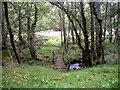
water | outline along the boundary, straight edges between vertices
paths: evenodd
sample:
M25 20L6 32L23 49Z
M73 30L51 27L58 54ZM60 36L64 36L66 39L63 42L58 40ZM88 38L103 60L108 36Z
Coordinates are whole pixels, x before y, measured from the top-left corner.
M70 64L70 65L69 69L72 70L80 69L80 63L73 63L75 64Z

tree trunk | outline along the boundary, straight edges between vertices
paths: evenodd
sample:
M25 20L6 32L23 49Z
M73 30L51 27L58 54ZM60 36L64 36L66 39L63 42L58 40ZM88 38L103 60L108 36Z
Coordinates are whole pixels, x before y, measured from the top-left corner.
M74 12L76 18L77 16L77 4L76 0L75 0L74 5L74 10L75 8ZM75 21L75 26L78 32L78 28L77 25L78 27L76 20ZM75 43L79 42L78 41L76 36L75 39Z
M114 16L114 33L113 31L114 35L113 33L114 39L112 43L116 42L115 41L115 36L116 24L116 18Z
M68 27L67 40L67 49L69 47L70 41L70 23L68 19Z
M75 40L74 35L73 27L71 27L71 32L72 40L73 46L75 44ZM72 14L74 10L73 9L73 2L71 2L71 6L72 12Z
M64 48L66 54L67 52L67 34L65 26L65 15L63 11L62 14L62 22L63 30L64 42Z
M18 17L18 21L19 25L18 23L19 29L19 34L18 32L19 41L20 45L19 43L20 46L26 43L24 42L21 34L22 34L21 31L21 26L22 28L21 21L21 7L19 5Z
M104 39L105 41L106 32L108 25L108 17L107 19L108 15L108 2L106 2L106 6L105 15L105 20L104 33Z
M88 66L92 66L92 64L90 52L89 46L88 33L86 26L86 19L84 13L84 11L83 2L80 2L81 14L82 19L83 29L84 40L85 44L83 52L83 60L87 67Z
M77 30L72 19L72 17L71 19L68 13L66 13L68 18L70 21L72 25L74 31L76 35L78 42L79 43L77 43L80 49L82 49L82 52L84 50L83 46L81 44L81 40L78 33L77 34Z
M94 27L94 18L93 14L94 16L93 11L92 4L94 3L90 2L90 7L91 19L91 56L92 62L95 58L95 52L94 39L94 30L95 32Z
M31 24L30 20L31 22L30 17L30 13L29 11L27 18L27 32L28 38L27 36L28 46L30 50L30 22ZM27 7L29 7L29 4L27 2Z
M63 35L63 39L61 35L61 41L62 39L63 41L63 47L62 58L64 62L64 57L67 52L67 34L65 26L65 15L63 11L61 10L59 10L60 24L61 34L62 36ZM63 3L62 2L62 4L63 4ZM62 32L63 30L63 33Z
M72 42L74 46L75 43L74 32L72 27L71 26L71 30Z
M119 29L120 27L120 23L119 25L120 21L120 15L119 10L120 12L119 8L120 10L120 2L118 2L118 9L119 7L117 14L118 12L118 17L117 21L118 19L117 24L117 33L118 31L117 38L117 42L118 40L120 44L120 34L118 33L120 33Z
M118 33L120 33L119 29L120 25L119 23L120 15L119 10L120 12L119 8L120 10L119 1L118 3L118 10L117 15L118 13L117 20L117 26L116 24L117 27L115 33L116 31L116 36L115 34L116 38L116 41L119 42L120 42L120 34Z
M67 29L68 27L67 32L67 49L68 49L70 42L70 21L68 19L68 24ZM67 6L68 11L70 7L69 2L68 1Z
M28 20L28 35L29 47L31 55L32 58L36 60L40 60L37 58L35 47L34 49L34 42L35 44L34 39L35 28L37 20L37 10L38 12L36 5L37 4L34 5L35 9L34 21L31 26L30 28L30 13L29 11ZM29 5L28 6L29 8Z
M99 50L98 52L99 48L99 31L100 33L98 22L99 21L95 20L95 29L96 37L94 38L96 38L95 42L96 46L95 45L96 56L98 57L96 57L98 60L97 62L99 63L99 57L98 59L99 55ZM93 5L95 8L97 16L100 17L100 3L99 2L95 2L94 4L93 2ZM94 9L94 8L93 7L93 9ZM94 13L94 12L93 11L93 13Z
M102 46L103 42L102 35L103 35L102 26L102 21L99 17L99 16L96 11L95 7L95 3L94 2L92 6L93 8L93 12L99 25L99 29L98 38L98 45L97 49L98 61L100 58L102 54L102 62L104 59L104 55L103 44ZM99 60L98 63L101 63Z
M3 25L5 25L4 18L5 15L3 14L5 14L3 8L4 8L2 4L2 51L6 50L7 48L7 30L5 30L5 26Z
M5 14L6 19L7 27L9 31L10 37L10 39L14 53L16 57L18 64L20 64L21 63L20 58L17 52L16 47L14 42L14 38L11 27L9 21L8 13L8 9L7 2L4 2Z
M63 34L62 23L61 10L59 8L58 11L60 19L60 24L59 25L61 33L61 46L63 46Z
M60 9L59 11L60 23L60 27L63 32L63 41L64 39L63 44L65 53L67 53L67 33L65 27L65 15Z
M112 43L112 27L113 29L112 25L113 27L112 22L112 17L110 15L110 25L109 38L109 42Z

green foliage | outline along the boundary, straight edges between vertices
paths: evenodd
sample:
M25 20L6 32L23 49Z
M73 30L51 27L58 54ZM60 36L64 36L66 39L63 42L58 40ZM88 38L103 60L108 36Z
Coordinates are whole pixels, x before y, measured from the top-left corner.
M111 53L118 53L118 44L116 43L110 43L106 42L104 46L105 46L105 50Z
M118 67L117 65L113 66L106 65L104 66L100 66L89 68L85 68L81 70L72 71L68 72L62 72L56 71L47 67L43 66L39 66L35 65L31 66L25 65L23 65L19 67L4 67L3 70L3 86L1 87L8 88L117 88L118 86Z
M111 65L116 64L117 65L119 61L118 60L118 55L110 54L112 55L107 55L105 58L105 62L106 60L107 64Z
M81 49L77 48L74 50L71 49L70 54L71 58L74 59L79 59L82 53L81 54Z
M31 56L30 51L29 53L29 48L27 48L21 51L21 56L24 57L25 55L26 58L30 58Z
M51 56L52 55L52 51L50 47L43 46L45 47L41 47L41 53L45 55Z
M30 65L36 64L38 63L34 60L29 60L27 63Z
M104 50L105 48L104 52L105 50L105 60L107 63L108 64L118 64L118 52L119 48L117 43L110 43L106 42L104 45Z
M64 58L65 58L64 62L65 60L65 63L67 63L69 59L71 61L75 59L77 60L82 56L82 52L81 49L74 47L76 48L71 49L71 47L68 51L68 54L65 54Z
M37 23L37 27L36 25L37 29L37 30L41 30L54 29L59 27L59 19L58 10L50 4L45 2L41 2L43 3L39 3L39 19Z

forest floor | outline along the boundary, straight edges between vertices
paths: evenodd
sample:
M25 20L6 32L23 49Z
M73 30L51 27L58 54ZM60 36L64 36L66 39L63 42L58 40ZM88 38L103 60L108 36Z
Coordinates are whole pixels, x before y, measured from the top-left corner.
M27 65L23 65L19 66L5 67L3 68L2 87L5 88L118 88L118 66L116 65L111 65L113 66L108 65L104 65L90 68L84 68L80 70L70 71L60 71L54 70L46 66L34 65L31 66Z
M2 78L2 87L5 88L117 88L118 86L118 65L117 67L118 59L118 55L117 51L118 51L117 47L119 47L115 44L105 43L105 59L107 62L106 64L99 66L88 68L81 68L80 70L68 71L63 71L55 70L49 67L49 64L51 64L51 61L53 57L53 52L54 50L56 55L61 55L62 50L60 38L60 31L54 32L55 31L50 31L46 32L42 31L43 32L37 32L36 35L36 40L38 40L36 47L37 55L38 57L42 59L43 62L39 64L38 63L36 64L35 60L25 59L26 63L22 65L16 66L17 65L12 66L13 64L8 65L7 67L3 67ZM81 51L76 47L74 48L69 50L69 56L71 56L71 58L76 59L81 55ZM28 47L27 49L23 50L22 53L26 58L31 58ZM8 63L10 62L8 61L7 61ZM40 38L43 37L42 39Z

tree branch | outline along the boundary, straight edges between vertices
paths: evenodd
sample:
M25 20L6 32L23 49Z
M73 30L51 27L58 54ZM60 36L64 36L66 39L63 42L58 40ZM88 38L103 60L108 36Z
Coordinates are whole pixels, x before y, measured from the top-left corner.
M82 44L81 46L81 41L76 29L76 28L73 21L70 16L70 12L63 7L59 2L49 2L52 4L56 6L62 10L67 14L67 16L72 24L72 25L74 29L74 31L78 39L78 44L81 49L84 50ZM78 24L80 24L78 20L76 19L74 15L71 14L74 19L77 20ZM83 27L80 25L82 29L83 31Z

